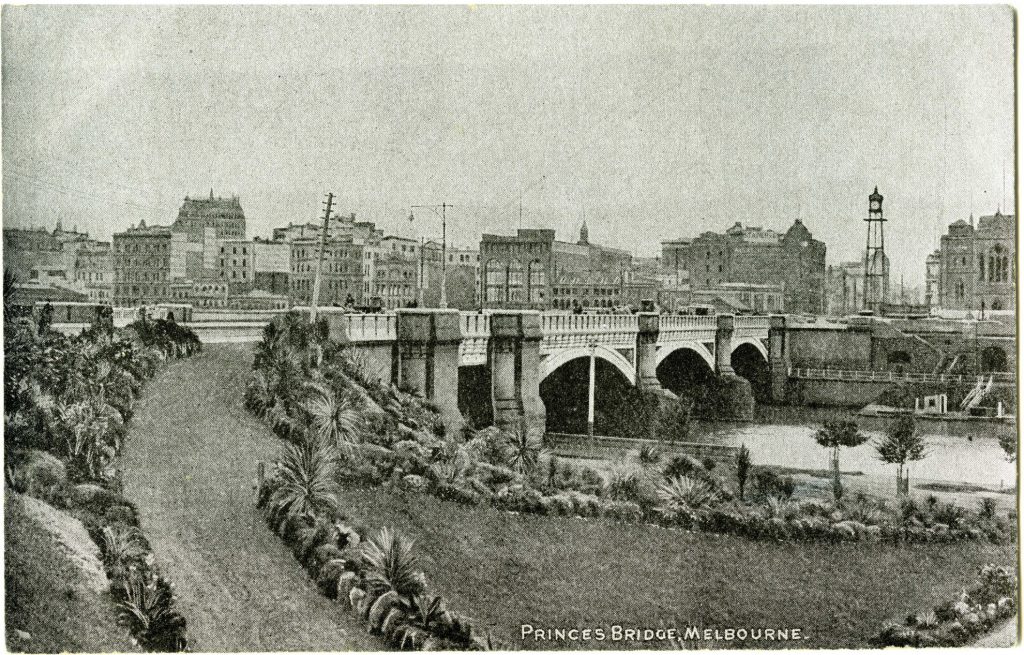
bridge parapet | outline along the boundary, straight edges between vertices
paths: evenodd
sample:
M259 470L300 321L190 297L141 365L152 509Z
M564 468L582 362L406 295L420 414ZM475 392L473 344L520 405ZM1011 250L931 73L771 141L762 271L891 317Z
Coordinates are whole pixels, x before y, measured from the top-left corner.
M491 331L490 325L491 321L490 315L471 312L462 312L460 318L460 328L462 339L460 346L460 363L464 366L487 365L488 347Z
M659 317L659 331L658 344L676 343L684 341L706 343L714 341L717 328L716 316L697 316L663 315Z
M734 320L734 338L746 338L767 339L771 318L770 316L736 316Z
M639 328L639 319L637 315L551 314L541 314L542 355L558 350L586 347L593 343L613 349L634 349Z

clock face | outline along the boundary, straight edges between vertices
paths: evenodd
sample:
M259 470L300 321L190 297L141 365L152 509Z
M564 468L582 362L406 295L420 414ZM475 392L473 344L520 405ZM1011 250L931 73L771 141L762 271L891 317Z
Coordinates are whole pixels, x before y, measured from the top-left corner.
M880 209L880 202L876 201L871 201L870 204L870 209L874 211L876 211Z

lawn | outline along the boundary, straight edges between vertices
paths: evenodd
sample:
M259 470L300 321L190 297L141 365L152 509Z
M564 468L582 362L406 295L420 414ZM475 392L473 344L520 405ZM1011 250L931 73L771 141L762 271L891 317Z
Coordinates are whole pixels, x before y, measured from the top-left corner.
M782 642L731 642L730 647L860 648L887 620L932 607L972 582L982 563L1014 564L1016 546L972 542L899 546L871 543L806 544L757 542L727 535L694 534L641 525L506 513L487 507L467 507L425 495L349 488L342 493L343 504L353 519L373 528L387 524L416 539L416 552L433 587L459 609L513 648L651 648L659 645L633 642L524 642L519 638L522 623L544 628L603 628L609 635L613 625L656 629L660 624L706 628L799 628L805 640Z
M8 491L5 502L5 624L8 650L19 652L139 652L138 648L129 641L127 630L118 624L112 598L106 593L98 593L90 588L85 575L49 533L26 514L20 499ZM20 639L16 631L27 633L31 636L28 640Z

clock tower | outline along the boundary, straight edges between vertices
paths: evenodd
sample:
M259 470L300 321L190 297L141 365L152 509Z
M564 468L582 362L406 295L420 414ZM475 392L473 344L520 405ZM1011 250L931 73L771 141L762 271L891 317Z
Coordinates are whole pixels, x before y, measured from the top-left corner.
M869 196L868 216L864 219L867 224L867 238L864 263L863 309L873 310L876 314L880 313L881 305L888 301L888 284L889 280L888 261L885 253L884 238L884 224L886 220L883 214L882 204L884 199L876 186L873 192Z

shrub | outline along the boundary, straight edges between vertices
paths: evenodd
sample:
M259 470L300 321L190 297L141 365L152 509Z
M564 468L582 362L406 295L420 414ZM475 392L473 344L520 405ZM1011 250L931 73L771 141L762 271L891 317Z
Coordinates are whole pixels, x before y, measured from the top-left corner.
M669 480L681 477L703 477L706 472L701 462L694 457L686 454L673 455L666 464L662 472L664 478Z
M11 480L15 490L45 500L51 495L53 491L67 482L67 473L64 464L61 460L49 453L37 450L30 450L9 455L8 465L11 470Z
M174 599L169 583L158 575L150 575L148 579L141 574L136 573L123 582L119 607L121 618L143 648L153 651L161 652L182 651L187 646L184 632L185 620L174 608Z
M759 469L754 472L752 480L752 490L754 499L760 502L765 502L770 496L785 499L791 498L795 490L795 482L791 476L780 476L774 471L770 469Z

